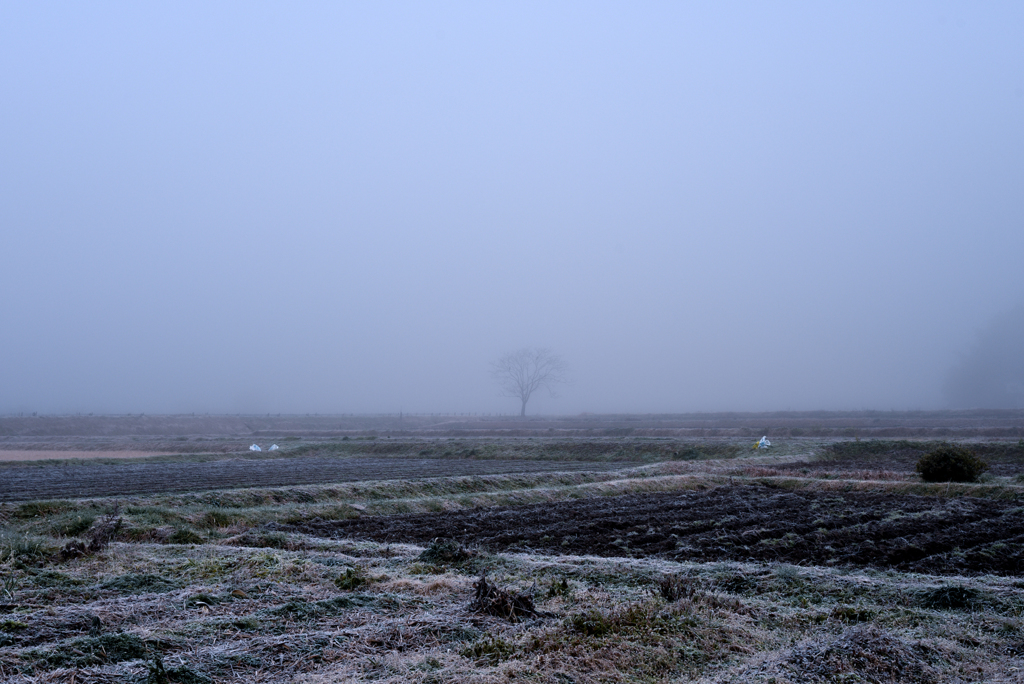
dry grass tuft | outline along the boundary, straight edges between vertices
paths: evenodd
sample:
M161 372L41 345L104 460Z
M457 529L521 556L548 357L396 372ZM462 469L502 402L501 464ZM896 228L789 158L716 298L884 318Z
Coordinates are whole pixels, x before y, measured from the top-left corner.
M469 607L472 611L505 619L514 622L527 618L538 617L543 615L535 608L532 594L514 592L507 589L503 589L487 581L486 576L482 574L474 584L475 596Z
M825 640L815 638L806 640L783 655L722 681L735 682L757 682L772 681L781 684L800 683L865 682L913 682L923 684L932 684L945 680L929 662L934 656L934 650L919 643L910 643L884 630L869 625L849 628L837 637Z

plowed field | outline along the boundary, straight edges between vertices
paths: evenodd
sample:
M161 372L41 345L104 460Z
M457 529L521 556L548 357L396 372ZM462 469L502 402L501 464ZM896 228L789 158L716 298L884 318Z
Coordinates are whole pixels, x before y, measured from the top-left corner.
M377 480L521 473L528 472L606 471L636 465L612 462L580 462L501 460L372 458L291 458L257 460L235 459L195 463L136 463L63 466L35 466L13 467L0 470L0 501L130 495L169 492L184 492L243 487L269 487Z
M603 556L655 556L673 560L774 561L798 564L869 567L938 574L1020 574L1024 569L1024 510L1018 504L973 498L952 499L873 493L827 493L779 490L761 486L724 486L704 491L618 496L507 508L329 521L286 529L330 537L352 537L379 541L425 543L436 537L450 538L491 552L524 551Z

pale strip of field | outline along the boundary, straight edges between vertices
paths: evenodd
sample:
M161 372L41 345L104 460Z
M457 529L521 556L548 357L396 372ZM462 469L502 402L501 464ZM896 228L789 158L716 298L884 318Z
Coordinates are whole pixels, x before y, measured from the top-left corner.
M17 461L28 461L52 459L60 460L75 459L122 458L126 459L155 456L172 455L171 452L150 452L126 450L122 451L95 451L73 450L0 450L0 462Z

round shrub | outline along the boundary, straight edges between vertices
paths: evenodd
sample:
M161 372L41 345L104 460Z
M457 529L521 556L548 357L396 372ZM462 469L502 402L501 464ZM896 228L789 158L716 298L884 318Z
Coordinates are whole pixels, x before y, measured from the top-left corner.
M971 450L958 445L943 445L922 456L915 467L917 471L926 482L974 482L989 468L988 464L978 459Z

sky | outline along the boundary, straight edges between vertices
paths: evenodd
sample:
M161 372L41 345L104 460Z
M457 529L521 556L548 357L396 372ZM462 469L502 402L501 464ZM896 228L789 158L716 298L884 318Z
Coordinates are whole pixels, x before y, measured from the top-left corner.
M740 2L247 2L0 2L0 413L279 413L518 412L518 401L502 396L488 369L502 354L524 347L548 347L568 364L570 382L530 400L529 414L942 408L943 381L985 327L1024 298L1024 4L1013 2L744 3Z

